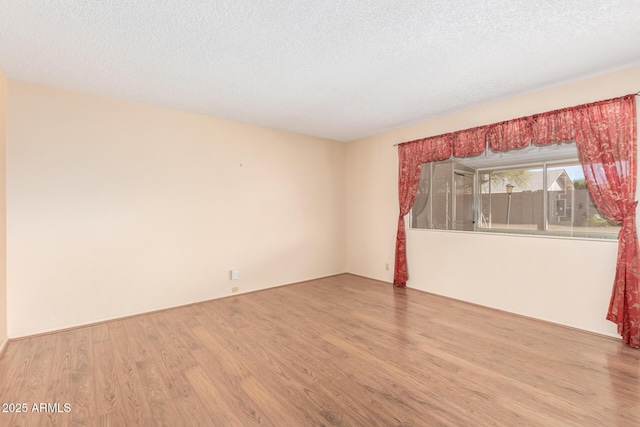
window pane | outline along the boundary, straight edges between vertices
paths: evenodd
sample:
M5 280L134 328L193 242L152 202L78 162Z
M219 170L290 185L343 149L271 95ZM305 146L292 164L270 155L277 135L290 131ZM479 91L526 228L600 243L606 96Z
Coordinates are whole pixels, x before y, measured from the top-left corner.
M433 177L432 186L433 196L432 205L430 213L430 228L439 229L450 229L451 224L452 196L452 162L447 161L443 162L433 162Z
M430 228L430 221L431 199L430 195L431 175L431 163L423 163L421 169L421 174L420 181L414 204L411 211L411 228L419 228L421 229Z
M480 228L499 229L544 230L543 201L543 170L541 166L528 168L491 171L484 171L480 173Z
M604 237L603 233L617 234L621 227L603 217L596 208L587 188L582 168L579 163L566 164L568 165L556 166L547 168L548 230L566 233L570 235L579 235L589 237Z
M472 231L474 230L474 217L473 213L474 195L474 182L475 176L472 174L458 171L454 171L455 202L454 213L455 211L453 229L459 230Z

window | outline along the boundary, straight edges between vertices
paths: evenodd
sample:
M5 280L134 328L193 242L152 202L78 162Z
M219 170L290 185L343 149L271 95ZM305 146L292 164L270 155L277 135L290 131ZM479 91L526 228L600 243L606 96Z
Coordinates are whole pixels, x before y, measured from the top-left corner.
M471 158L454 158L443 161L423 164L418 192L411 212L410 227L417 229L435 229L565 236L615 239L621 226L604 218L598 211L588 191L574 142L565 144L540 147L529 147L504 153L489 153Z

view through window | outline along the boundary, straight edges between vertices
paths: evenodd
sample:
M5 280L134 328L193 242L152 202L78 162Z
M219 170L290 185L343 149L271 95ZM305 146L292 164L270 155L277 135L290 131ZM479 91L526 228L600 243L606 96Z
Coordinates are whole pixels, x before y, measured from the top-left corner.
M600 214L588 191L574 142L565 144L540 147L530 147L505 153L490 153L471 158L454 158L443 161L423 164L418 192L411 213L410 228L496 232L615 239L621 225L609 221Z

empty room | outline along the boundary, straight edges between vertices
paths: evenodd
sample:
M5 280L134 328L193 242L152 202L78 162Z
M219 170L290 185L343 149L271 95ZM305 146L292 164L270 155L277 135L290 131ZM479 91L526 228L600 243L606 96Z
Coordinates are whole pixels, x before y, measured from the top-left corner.
M0 293L0 426L631 426L640 420L640 294L637 204L637 103L640 92L640 3L625 1L303 1L137 1L129 2L0 0Z

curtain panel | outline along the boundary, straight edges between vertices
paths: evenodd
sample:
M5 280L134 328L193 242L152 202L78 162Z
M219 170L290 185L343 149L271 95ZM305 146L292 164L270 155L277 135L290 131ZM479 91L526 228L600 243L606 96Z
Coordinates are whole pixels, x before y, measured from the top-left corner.
M636 158L637 132L635 95L631 94L622 97L539 114L398 144L399 160L399 213L395 260L394 286L405 287L409 276L406 255L406 238L404 216L408 214L414 202L419 183L421 163L447 159L453 155L463 157L479 155L489 147L492 151L497 152L526 147L530 144L541 145L571 141L575 140L589 191L600 212L609 220L622 224L620 231L616 272L607 319L617 324L618 330L624 342L635 348L640 347L640 305L638 267L638 242L635 217L637 203L634 199L636 190Z

